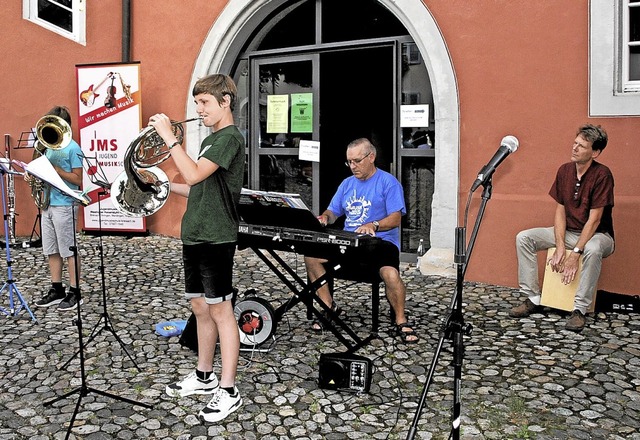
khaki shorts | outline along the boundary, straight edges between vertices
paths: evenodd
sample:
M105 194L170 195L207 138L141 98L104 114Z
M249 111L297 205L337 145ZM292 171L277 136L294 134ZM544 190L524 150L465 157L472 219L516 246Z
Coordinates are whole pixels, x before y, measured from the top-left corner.
M75 239L74 220L77 209L75 206L51 206L42 212L41 219L42 245L44 255L47 256L55 254L59 254L62 258L67 258L73 255L71 248L75 246Z

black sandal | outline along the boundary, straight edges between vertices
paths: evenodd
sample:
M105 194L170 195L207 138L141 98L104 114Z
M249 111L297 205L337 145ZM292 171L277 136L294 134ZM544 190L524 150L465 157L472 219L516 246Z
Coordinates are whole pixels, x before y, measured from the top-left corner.
M316 319L312 322L311 329L316 332L322 332L324 329L324 324L318 319ZM331 309L336 315L340 315L342 311L340 307L339 308L335 302L336 301L332 301ZM332 322L332 318L327 312L323 310L322 315L330 324Z
M402 323L395 325L397 335L402 341L407 344L413 344L418 342L419 338L412 325L407 322ZM414 337L416 339L408 339ZM408 331L404 329L409 329Z

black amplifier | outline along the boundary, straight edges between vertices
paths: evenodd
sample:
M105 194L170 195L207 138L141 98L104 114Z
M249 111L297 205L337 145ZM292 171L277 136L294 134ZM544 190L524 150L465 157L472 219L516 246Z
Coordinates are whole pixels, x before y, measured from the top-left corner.
M638 295L623 294L610 292L598 289L595 301L595 312L601 312L640 313L640 296Z
M319 362L319 384L320 388L340 391L344 391L357 393L369 391L371 383L372 365L371 361L367 358L353 354L341 353L332 353L330 354L321 354Z

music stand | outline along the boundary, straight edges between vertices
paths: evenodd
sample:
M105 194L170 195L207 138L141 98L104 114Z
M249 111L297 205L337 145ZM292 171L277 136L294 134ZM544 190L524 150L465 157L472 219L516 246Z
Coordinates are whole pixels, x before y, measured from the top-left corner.
M91 392L117 400L151 409L152 405L139 402L89 387L86 380L86 374L84 362L84 347L82 333L81 298L78 264L78 254L76 234L76 224L75 205L72 210L72 214L74 238L74 245L69 249L73 251L74 263L76 265L75 278L77 287L76 296L76 306L77 316L73 323L78 327L78 336L80 361L81 383L79 387L64 394L43 404L46 407L71 395L78 393L78 399L73 413L71 418L65 439L69 439L82 399ZM25 170L60 190L64 193L72 197L76 202L84 205L88 205L90 201L82 192L71 190L55 171L47 158L44 155L25 166Z
M89 157L81 155L85 171L91 182L101 188L98 192L97 203L98 201L98 231L99 243L97 247L99 251L100 260L100 264L99 268L101 277L102 299L103 311L99 320L94 327L84 345L85 349L103 330L108 330L120 345L122 349L132 362L137 370L141 371L134 359L128 351L124 343L117 334L112 324L107 308L104 256L103 251L101 208L101 198L109 193L110 185L104 172L96 157ZM61 368L65 368L73 358L79 354L77 351ZM104 319L104 326L100 326Z
M33 322L37 322L36 318L29 308L27 304L15 283L12 272L12 264L9 241L9 229L7 212L5 182L5 175L22 175L22 173L12 170L9 162L0 161L0 190L2 193L2 200L4 224L5 244L7 267L7 280L0 290L0 293L7 291L9 298L9 309L0 306L0 312L8 316L16 316L22 308L26 309L30 315ZM14 294L18 297L19 301L17 308L14 303Z

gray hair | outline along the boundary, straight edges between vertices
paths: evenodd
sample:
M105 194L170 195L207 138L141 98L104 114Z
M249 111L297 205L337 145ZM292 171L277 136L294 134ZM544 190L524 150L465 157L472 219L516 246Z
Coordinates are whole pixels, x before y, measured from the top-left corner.
M365 150L366 148L367 153L372 153L377 156L377 151L375 146L366 138L358 138L348 144L347 149L351 149L357 147L361 145L365 145Z

